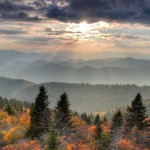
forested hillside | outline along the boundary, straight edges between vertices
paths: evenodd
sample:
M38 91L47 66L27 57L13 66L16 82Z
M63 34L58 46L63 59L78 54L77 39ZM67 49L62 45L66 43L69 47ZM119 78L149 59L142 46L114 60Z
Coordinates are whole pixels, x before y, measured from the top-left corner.
M149 141L150 128L149 119L147 116L147 109L143 103L141 94L137 93L133 99L128 107L122 111L120 109L116 110L109 120L106 116L101 116L97 113L93 113L89 114L85 112L81 114L77 112L72 111L70 107L70 102L67 93L62 93L59 97L55 106L56 107L52 109L48 107L50 103L49 98L47 94L47 90L44 86L40 86L39 91L31 106L31 103L23 102L13 99L4 99L0 97L0 149L5 150L112 150L116 149L123 150L149 150L150 146Z
M108 111L114 109L118 107L123 107L129 104L133 97L137 92L141 92L143 96L143 99L149 99L150 97L150 87L148 86L141 86L141 87L134 85L106 85L98 84L100 85L80 84L79 84L57 83L53 82L54 83L43 83L48 90L49 100L50 98L51 103L51 107L55 106L59 95L64 92L67 92L70 99L71 106L73 110L75 110L79 112L99 112ZM0 78L0 94L2 97L15 98L25 101L33 102L36 95L37 89L41 85L30 82L22 80L14 80L6 78Z
M123 113L124 111L125 113L127 106L123 106L125 107L121 107L119 108L119 107L109 111L103 114L105 116L109 119L111 119L114 114L120 109ZM150 116L150 100L143 100L144 105L147 107L147 114L149 118Z

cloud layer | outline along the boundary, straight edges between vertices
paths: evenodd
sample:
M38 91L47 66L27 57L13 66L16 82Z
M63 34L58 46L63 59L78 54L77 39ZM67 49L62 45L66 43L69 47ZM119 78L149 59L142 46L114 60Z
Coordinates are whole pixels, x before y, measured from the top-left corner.
M0 0L0 18L3 19L8 19L28 21L36 21L40 19L38 15L37 16L35 6L28 4L30 3L25 3L25 1L23 0L22 1L20 0L16 1L18 0L9 1L11 0Z
M17 0L0 0L0 18L5 19L27 20L32 21L36 21L42 19L54 19L63 22L71 22L78 23L84 21L88 21L86 22L92 23L100 21L114 22L124 22L135 23L150 24L150 1L148 0L52 0Z
M149 24L150 22L150 1L148 0L99 0L68 0L68 5L63 7L58 6L54 5L49 8L47 15L50 18L56 19L65 22L80 22L85 20L91 23L101 21L101 20L110 22L114 21L125 22L135 23L133 22L140 23Z
M149 52L150 48L150 0L0 0L0 47L3 49L10 49L26 51L56 51L54 50L63 51L99 51L122 51Z

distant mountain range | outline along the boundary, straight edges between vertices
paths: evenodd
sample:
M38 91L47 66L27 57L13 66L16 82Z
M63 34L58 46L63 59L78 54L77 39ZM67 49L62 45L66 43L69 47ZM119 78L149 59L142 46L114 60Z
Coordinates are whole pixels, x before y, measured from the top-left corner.
M19 78L27 80L38 83L47 82L56 82L79 83L102 84L128 84L149 85L150 83L150 60L146 59L135 59L130 57L122 58L117 58L97 59L87 60L79 59L73 57L74 53L72 52L48 53L25 53L13 51L0 51L0 76L2 76L10 78L14 78L18 79ZM69 59L72 58L72 60Z
M96 112L101 112L110 110L128 105L129 105L134 98L137 93L137 92L141 92L142 96L143 94L143 99L149 99L150 97L150 86L146 86L126 85L105 85L101 84L97 85L83 84L75 84L63 83L52 82L48 83L43 83L43 85L47 88L50 102L50 106L52 107L56 106L56 103L59 98L59 97L62 93L67 92L71 105L72 110L76 110L81 113L82 112L89 112L87 113ZM38 92L38 89L41 84L36 84L28 81L22 80L18 80L1 77L0 78L0 96L10 98L16 98L20 100L28 101L33 102ZM149 106L149 100L147 106Z

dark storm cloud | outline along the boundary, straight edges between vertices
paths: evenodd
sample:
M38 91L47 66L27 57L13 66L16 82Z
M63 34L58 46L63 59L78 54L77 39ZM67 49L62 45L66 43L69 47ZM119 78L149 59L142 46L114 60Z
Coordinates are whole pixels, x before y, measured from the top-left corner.
M23 20L36 21L40 19L37 15L33 16L30 16L30 13L34 13L35 12L35 8L26 4L25 2L24 4L22 0L22 2L18 0L19 1L13 0L14 1L8 0L0 0L0 18L4 19L8 19Z
M68 5L63 7L61 7L57 5L53 5L49 6L49 9L47 15L49 18L56 19L63 22L75 22L77 23L82 21L95 22L102 20L105 21L113 21L126 22L135 23L133 22L140 23L149 24L150 22L150 1L148 0L68 0Z
M113 22L111 21L122 22L137 23L150 24L150 0L30 0L30 3L25 0L0 0L0 18L5 19L23 20L34 21L41 20L39 19L44 18L55 19L64 22L71 22L78 23L82 21L86 21L90 23L92 23L97 22L103 20L101 21Z
M1 14L1 18L6 19L22 20L29 21L37 21L41 19L37 16L34 16L32 17L27 14L29 13L23 12L19 11L21 12L4 13L6 12L2 13Z
M33 10L34 8L28 5L26 5L18 1L18 2L14 0L15 1L5 0L1 0L0 3L0 11L6 11L11 12L9 11L14 11L23 10L21 11L26 10Z

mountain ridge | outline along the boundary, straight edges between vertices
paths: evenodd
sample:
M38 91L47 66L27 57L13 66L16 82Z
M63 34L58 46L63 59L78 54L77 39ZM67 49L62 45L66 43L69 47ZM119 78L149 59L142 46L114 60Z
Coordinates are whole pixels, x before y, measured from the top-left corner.
M132 84L143 85L150 84L150 80L149 76L150 72L150 60L144 59L140 59L129 57L109 58L103 59L99 58L83 60L76 57L74 57L75 52L59 52L53 53L55 52L35 53L36 52L25 53L14 51L0 51L0 76L4 76L10 78L23 79L34 82L38 83L49 82L60 82L75 83L106 84Z
M150 86L125 85L118 85L96 84L97 85L88 84L68 83L50 82L38 84L22 80L8 79L3 81L3 85L1 81L5 78L0 77L0 96L10 98L15 98L19 100L32 102L35 100L36 94L37 96L39 86L44 85L47 89L49 97L50 102L50 106L52 107L56 106L57 101L62 93L67 92L71 105L72 109L77 111L81 113L87 111L88 113L95 112L100 112L107 111L124 106L128 105L137 93L139 92L143 95L143 99L149 99L150 97Z

